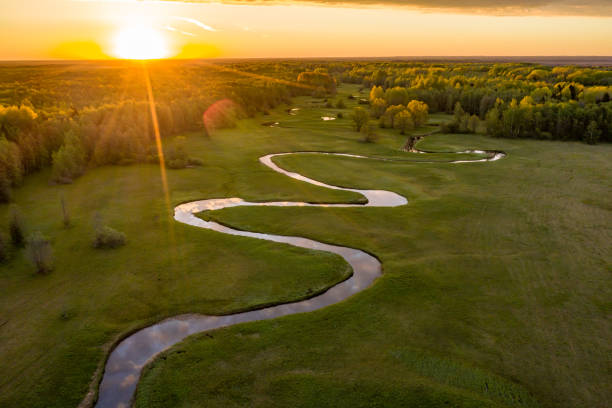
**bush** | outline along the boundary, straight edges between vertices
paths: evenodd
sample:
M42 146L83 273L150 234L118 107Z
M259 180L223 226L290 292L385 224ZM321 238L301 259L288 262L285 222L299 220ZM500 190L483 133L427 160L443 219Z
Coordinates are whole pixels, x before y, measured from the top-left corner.
M364 124L360 130L360 131L363 136L363 138L364 142L368 143L372 143L377 142L375 141L379 139L379 135L375 133L372 127L367 124Z
M10 209L9 232L11 241L15 247L23 247L25 244L25 230L23 217L20 210L16 205L12 205Z
M117 248L122 246L126 244L126 239L125 234L107 226L104 226L96 228L94 241L93 244L94 248L103 249L110 249Z
M336 108L339 109L345 109L346 107L346 106L343 100L341 99L339 99L336 105Z
M196 158L191 157L189 158L188 159L188 165L191 166L202 166L204 163L202 159Z
M342 112L338 112L336 116L338 119L342 119L344 117Z
M53 260L52 248L49 240L39 232L35 232L28 238L26 252L27 257L34 266L37 274L47 274L51 272Z
M185 168L189 166L200 166L203 164L202 160L196 158L192 158L188 156L185 145L185 137L177 137L174 144L168 148L165 154L165 162L167 167L171 169L181 169Z
M363 108L359 107L358 107L353 110L352 120L353 118L354 123L354 127L356 131L361 131L362 127L368 123L369 119L369 115L368 111Z

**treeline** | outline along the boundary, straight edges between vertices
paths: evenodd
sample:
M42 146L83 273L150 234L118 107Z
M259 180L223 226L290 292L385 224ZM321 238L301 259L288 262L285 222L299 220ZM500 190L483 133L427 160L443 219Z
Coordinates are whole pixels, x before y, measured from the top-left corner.
M560 140L574 140L592 143L612 141L612 68L551 67L530 64L404 63L353 63L351 67L336 74L339 80L352 83L359 83L370 89L370 111L374 117L386 117L380 122L384 126L391 127L392 121L385 112L395 106L406 105L415 99L428 105L430 112L454 113L455 119L444 127L447 132L483 132L498 137L529 138Z
M527 138L555 140L580 140L590 144L612 141L612 103L592 104L584 104L573 100L568 102L554 103L535 103L531 97L526 97L519 103L514 99L508 103L501 100L486 114L485 124L487 133L495 137L518 138ZM476 128L470 130L475 132Z
M11 75L15 67L0 67L0 99L5 106L0 105L0 201L10 201L11 188L20 183L25 175L51 165L54 182L68 183L85 172L90 166L157 161L156 152L153 147L154 131L141 65L112 63L108 65L81 64L73 66L48 66L23 68L23 72L33 77ZM293 76L293 81L277 80L278 66L269 62L251 63L259 68L257 77L237 70L231 65L203 65L168 62L149 65L157 117L161 137L199 130L207 136L217 128L231 127L237 118L253 116L259 112L266 113L277 105L290 102L292 96L318 92L335 92L335 79L323 71L309 71ZM177 156L177 152L170 152L171 167L190 162L186 158ZM2 68L10 71L5 77Z

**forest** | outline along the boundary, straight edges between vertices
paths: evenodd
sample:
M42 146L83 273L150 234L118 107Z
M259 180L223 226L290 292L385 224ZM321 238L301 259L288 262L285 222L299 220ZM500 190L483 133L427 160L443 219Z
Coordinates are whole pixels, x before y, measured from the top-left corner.
M371 69L364 67L355 68L340 75L341 80L371 87L369 102L371 115L380 121L380 127L398 127L394 122L394 116L412 101L417 100L427 104L430 112L441 112L454 114L453 120L443 125L443 130L448 133L477 133L488 134L494 137L554 140L577 140L592 144L612 141L612 71L607 68L551 67L526 64L435 64L406 67L396 65L382 66Z
M453 119L442 126L447 133L482 133L496 137L583 141L592 144L612 141L612 70L608 68L560 66L512 63L444 63L345 61L269 61L215 62L214 63L170 61L148 63L145 70L143 64L127 62L41 64L22 65L8 63L0 67L0 202L10 202L12 188L20 184L24 176L47 166L52 166L52 182L69 183L94 165L125 165L137 162L157 162L146 77L150 77L161 137L166 137L196 130L209 137L218 128L231 127L236 119L266 112L280 104L289 104L293 96L306 95L321 97L335 93L338 83L360 84L363 90L369 90L369 98L362 99L369 108L356 111L357 130L370 132L362 126L372 118L378 119L381 127L397 128L404 132L426 123L428 113L443 112L453 114ZM185 151L168 152L168 166L179 167L191 163Z
M158 162L154 143L154 131L147 94L146 75L150 76L160 134L164 137L197 130L208 136L216 129L231 127L236 119L264 113L282 103L290 103L291 97L305 93L334 91L334 79L324 73L296 71L301 67L272 63L250 64L195 64L165 61L148 63L146 73L140 63L122 62L36 65L23 67L10 65L0 67L0 194L0 202L10 201L12 187L19 185L23 177L46 166L52 166L53 182L68 183L85 172L88 167L103 165L125 165L137 162ZM176 167L177 163L189 163L186 152L168 152L169 166Z

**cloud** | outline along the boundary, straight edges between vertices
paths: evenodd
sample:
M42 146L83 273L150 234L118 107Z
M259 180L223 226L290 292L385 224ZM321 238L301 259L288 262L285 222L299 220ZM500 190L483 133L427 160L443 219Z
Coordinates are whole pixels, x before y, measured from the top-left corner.
M195 36L195 34L174 28L174 27L166 25L164 28L169 31L176 32L184 35L191 36Z
M174 19L183 21L191 23L205 30L213 32L217 30L214 28L196 19L187 17L173 16L172 18Z
M542 15L589 16L612 17L612 0L216 0L215 2L234 4L263 5L282 4L286 5L293 4L309 4L352 7L402 6L427 12L449 12L471 14L502 15ZM182 2L201 3L210 3L214 0L177 0Z

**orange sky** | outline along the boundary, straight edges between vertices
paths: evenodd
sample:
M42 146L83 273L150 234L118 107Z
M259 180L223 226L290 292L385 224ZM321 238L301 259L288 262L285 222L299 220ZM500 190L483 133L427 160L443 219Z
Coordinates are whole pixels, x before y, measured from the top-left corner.
M100 58L117 56L117 32L138 25L145 25L160 35L167 49L166 55L188 57L253 57L396 56L493 55L612 55L612 18L571 15L571 10L547 15L547 9L528 11L518 15L500 16L498 11L478 10L467 7L453 10L398 6L389 4L366 7L354 7L313 3L293 3L285 5L254 5L213 3L151 2L123 0L106 1L50 0L0 0L0 59Z

